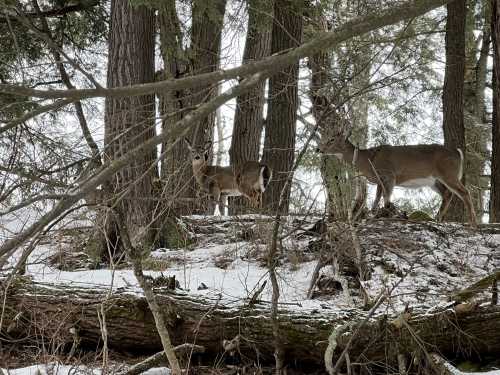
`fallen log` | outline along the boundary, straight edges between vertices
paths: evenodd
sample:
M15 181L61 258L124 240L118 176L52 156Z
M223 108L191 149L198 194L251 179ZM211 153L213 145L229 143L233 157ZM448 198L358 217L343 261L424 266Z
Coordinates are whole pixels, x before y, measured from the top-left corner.
M0 340L7 341L12 340L34 342L42 338L56 347L73 345L74 336L78 336L80 345L93 348L100 345L101 337L98 314L101 304L105 304L108 346L118 351L157 352L162 349L160 340L156 332L154 321L145 299L136 288L115 290L110 298L106 299L107 288L91 289L73 286L36 283L25 277L15 280L6 291L4 285L0 284L0 291L5 300L0 329ZM487 305L459 312L450 306L434 313L416 312L405 315L405 324L396 324L398 317L377 313L363 326L348 350L352 362L382 361L397 364L400 353L412 353L423 344L428 351L451 355L470 352L471 348L483 354L499 352L500 348L500 306ZM204 355L212 359L224 352L222 341L240 335L240 350L250 358L260 357L260 361L271 360L273 355L271 322L269 316L270 305L256 303L250 307L246 304L238 303L233 306L217 297L198 296L157 289L158 302L164 311L172 311L165 316L175 346L187 343L203 346L206 350ZM280 331L287 362L323 365L323 357L332 329L348 324L353 329L337 338L337 347L334 354L334 360L344 348L356 326L366 318L367 312L360 309L332 310L312 310L295 306L281 305L280 310ZM415 341L414 333L418 334L419 342ZM411 327L411 332L405 328L406 324Z

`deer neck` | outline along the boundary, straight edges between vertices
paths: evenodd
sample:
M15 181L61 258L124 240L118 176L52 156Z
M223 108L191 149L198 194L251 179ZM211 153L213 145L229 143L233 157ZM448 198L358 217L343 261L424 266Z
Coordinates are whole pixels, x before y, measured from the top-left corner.
M197 165L193 164L193 174L196 180L199 184L203 184L203 179L206 174L208 167L206 163L203 163L205 164Z
M351 143L347 142L346 146L346 150L341 153L342 155L342 160L347 163L356 165L358 163L359 157L359 152L360 150Z

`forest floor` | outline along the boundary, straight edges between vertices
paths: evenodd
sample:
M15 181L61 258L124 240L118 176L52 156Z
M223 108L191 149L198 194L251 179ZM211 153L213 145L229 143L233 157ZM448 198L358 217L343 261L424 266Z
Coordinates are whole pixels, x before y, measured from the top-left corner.
M409 310L423 314L430 314L454 306L452 295L500 269L500 229L494 226L484 226L475 231L464 225L386 219L365 221L352 228L342 223L326 225L314 217L286 217L280 232L280 256L277 270L280 289L280 304L303 314L353 314L366 308L367 301L372 301L380 294L390 290L390 297L373 315L396 315ZM268 245L274 223L273 218L257 215L231 216L189 216L182 219L181 224L189 235L191 244L179 249L155 249L143 262L145 273L159 283L175 276L176 289L193 296L217 298L220 304L229 307L241 306L258 297L261 306L271 306L272 290L268 281L267 259ZM80 221L60 227L46 237L29 258L26 273L33 281L49 285L74 285L80 288L108 288L112 291L142 294L131 269L123 264L111 269L93 259L84 250L89 228ZM55 363L47 348L36 348L32 361L21 359L20 352L12 353L13 347L1 342L0 351L0 368L15 368L34 363ZM78 372L99 374L98 365L103 353L99 350L69 362L84 363L91 367L80 368L62 367L54 373L62 375ZM111 353L115 364L135 363L144 357ZM490 303L491 298L487 292L476 295L475 304ZM9 370L9 374L21 375L37 372L32 367L21 371ZM356 255L356 248L361 252L364 280L360 281L360 260ZM478 370L495 370L495 364L472 367ZM317 267L320 258L324 263L324 267ZM319 271L318 277L313 277L315 269Z

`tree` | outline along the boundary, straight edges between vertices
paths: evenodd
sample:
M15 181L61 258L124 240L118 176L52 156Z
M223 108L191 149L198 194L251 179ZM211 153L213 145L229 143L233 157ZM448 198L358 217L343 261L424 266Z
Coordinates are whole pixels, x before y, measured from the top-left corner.
M500 222L500 0L492 0L492 10L491 27L493 47L493 78L492 82L493 94L492 136L492 151L491 174L491 187L490 210L490 222Z
M446 63L444 83L442 101L443 99L443 125L444 141L445 145L451 149L461 149L465 159L466 155L464 120L464 105L463 101L464 85L465 61L465 37L466 7L466 0L456 0L447 5L447 9L448 13L447 17L445 42L446 46ZM449 209L445 219L449 220L464 221L464 204L453 197L452 204Z
M132 6L128 0L112 0L111 5L111 22L109 40L107 80L108 88L118 87L154 81L154 35L155 19L153 10L145 6ZM154 149L139 155L124 168L117 172L107 181L106 188L107 198L114 209L118 209L124 218L127 231L134 246L151 246L155 235L152 225L154 221L153 182L157 175ZM143 96L116 98L105 98L105 123L104 158L108 162L118 159L130 149L143 143L154 136L154 128L155 106L154 95L141 95ZM123 250L117 225L113 214L106 210L99 221L106 232L98 234L102 241L107 254Z
M490 138L488 133L483 130L488 122L486 112L485 93L487 74L487 60L490 48L491 32L490 28L491 16L491 10L489 2L471 2L466 23L466 60L464 86L464 115L466 144L468 148L466 165L464 171L476 212L481 215L484 210L484 201L483 196L488 184L484 177L485 168L489 153L487 145ZM474 35L478 24L482 32L478 36Z
M298 102L298 60L295 63L277 73L270 78L269 85L268 114L266 122L263 161L273 169L273 179L268 189L264 195L264 206L270 212L276 212L279 204L281 194L294 162L296 126ZM289 0L276 0L274 7L274 20L272 30L271 55L288 49L296 47L300 44L302 37L302 14L304 5L302 1L296 2ZM290 197L291 187L288 183L284 192L284 198L287 203ZM284 204L285 212L288 212L288 204Z
M368 100L363 94L370 84L371 51L358 40L351 40L345 48L338 48L333 51L321 51L310 58L311 78L310 94L312 105L312 113L319 126L319 133L322 139L331 137L333 133L338 132L343 128L352 130L351 140L362 146L366 145L368 129ZM366 198L366 183L358 180L354 180L355 174L350 166L330 155L321 155L320 170L327 197L327 214L330 220L347 220L352 207L357 212L363 205ZM311 29L309 37L313 38L319 30L327 31L328 25L326 11L321 5L315 9L316 15L312 21ZM334 14L344 14L350 12L359 15L359 4L352 9L352 4L337 3L333 7ZM343 109L345 105L349 110L350 120ZM352 202L356 197L356 206L352 206ZM336 69L340 72L335 75Z
M239 67L214 72L195 77L187 77L146 84L135 84L130 86L111 88L90 88L70 90L64 89L46 89L34 88L21 82L0 84L0 93L43 99L47 102L36 110L5 124L13 129L23 122L45 113L50 113L66 106L76 99L85 100L101 97L107 97L111 100L141 96L173 90L188 89L199 85L201 78L205 84L215 84L225 80L243 78L245 79L218 97L195 108L185 117L173 126L178 135L183 135L197 122L214 111L229 100L236 97L249 89L260 80L271 76L277 71L294 64L300 59L314 54L321 50L331 48L353 37L405 20L419 16L446 3L446 0L410 0L397 5L391 5L384 9L379 9L367 15L340 25L329 32L318 33L317 37L299 47L267 58L261 61ZM127 168L138 158L149 152L154 152L157 146L167 139L168 134L162 133L129 150L124 150L122 155L117 159L105 161L100 169L69 191L65 190L58 200L35 221L7 240L0 247L0 267L5 264L12 253L66 214L84 197L122 169ZM25 202L24 207L30 206L32 202Z
M184 76L194 75L216 71L219 66L222 28L226 5L226 0L219 0L209 3L201 0L197 0L192 2L192 10L191 41L189 49L183 48L181 30L175 8L175 1L167 1L161 8L162 12L160 19L161 47L165 68L165 77L172 78L180 78ZM178 90L167 92L162 106L163 126L163 131L170 136L163 146L166 159L162 166L162 178L166 185L166 192L169 198L176 197L175 209L178 214L207 213L207 208L198 197L199 188L194 180L188 151L183 142L178 142L171 147L173 143L177 141L177 135L172 132L172 125L189 113L191 109L216 97L218 92L217 87L201 80L189 90ZM215 113L212 113L203 120L197 123L187 136L193 145L200 145L212 139L215 122Z
M232 137L229 152L231 165L239 164L249 160L258 160L264 119L263 113L265 98L265 81L262 81L251 90L243 95L237 98ZM248 0L248 23L245 47L243 55L243 64L262 59L269 55L271 46L272 10L273 5L272 1L262 0ZM241 212L248 206L248 202L242 198L231 199L230 208L232 214Z

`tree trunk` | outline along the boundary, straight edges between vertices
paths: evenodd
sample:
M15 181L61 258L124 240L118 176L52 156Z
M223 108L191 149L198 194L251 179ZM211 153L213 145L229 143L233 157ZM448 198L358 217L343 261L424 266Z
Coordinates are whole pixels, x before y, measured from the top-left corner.
M323 51L312 56L309 61L311 72L310 95L312 106L312 113L315 119L316 123L320 123L319 132L322 138L327 138L331 136L332 132L332 128L338 129L343 125L343 121L340 117L335 109L335 105L331 92L334 91L331 86L331 80L328 73L332 66L331 56L329 51ZM330 220L347 220L352 196L350 186L350 182L346 175L346 166L336 158L329 155L322 155L321 158L320 170L327 197L326 208ZM322 26L322 31L326 31L326 19L322 16L318 16L315 23Z
M332 57L332 52L324 51L310 58L311 79L310 94L312 105L312 112L316 122L320 123L319 132L322 138L328 138L332 136L332 132L346 126L353 130L352 140L362 146L366 145L368 126L368 105L365 98L359 97L349 101L353 118L352 123L346 123L347 118L343 116L341 109L345 102L344 98L351 95L345 92L347 83L335 81L329 74L333 66ZM336 220L347 221L350 212L353 207L352 202L356 198L354 175L352 168L331 155L321 155L320 170L327 197L327 213L330 220ZM355 96L357 91L362 91L369 82L370 70L370 64L358 50L354 53L337 53L337 63L344 65L352 66L353 75L351 85ZM314 30L327 31L327 19L321 12L314 20ZM366 182L357 181L359 187L362 191L360 195L360 201L356 202L355 209L362 206L366 197Z
M483 176L485 172L486 162L489 155L488 148L489 135L484 131L487 121L484 92L486 87L487 69L487 60L490 48L490 24L491 16L489 4L484 4L479 7L479 15L475 11L476 6L472 6L467 18L466 45L466 62L464 96L465 116L465 136L468 149L467 160L464 171L475 210L480 216L484 210L484 193L488 188L488 183ZM481 40L481 46L474 34L476 16L483 22Z
M229 151L231 165L240 164L249 160L259 160L259 155L263 125L263 110L265 99L265 80L246 93L237 98L231 145ZM250 0L248 6L248 26L242 64L244 64L261 59L269 55L271 46L271 37L273 1ZM242 198L230 199L230 214L237 214L245 212L249 205L248 201Z
M217 0L213 2L198 0L193 2L192 11L191 44L189 50L183 50L181 42L179 23L175 9L175 2L170 0L164 7L164 14L160 19L160 24L162 47L162 54L165 66L170 68L166 73L177 78L181 76L212 72L219 68L221 40L221 36L226 4L226 0ZM163 146L163 150L167 153L162 172L162 176L167 186L166 191L169 198L175 197L175 210L180 214L206 213L212 210L214 206L199 197L199 188L196 183L193 176L189 152L183 142L178 142L177 138L173 136ZM163 109L164 113L163 129L168 134L171 124L189 113L190 108L194 108L214 98L218 94L217 86L208 85L200 81L199 85L189 90L178 91L167 95L164 101ZM206 141L212 140L215 123L215 112L194 126L188 137L193 145L203 145ZM174 142L177 142L169 153L167 150Z
M294 162L296 126L298 102L298 80L299 64L297 62L291 66L281 71L270 78L269 85L268 114L266 124L263 161L273 169L273 178L269 187L264 196L264 206L268 212L275 213L278 208L281 194ZM272 30L271 55L288 49L296 47L300 44L302 36L302 14L304 5L302 1L296 2L289 0L276 0L274 7L274 20ZM287 214L292 185L288 184L284 192L285 201L283 214Z
M89 348L101 346L101 335L98 314L101 304L105 303L109 348L120 351L155 352L163 350L157 333L154 320L146 300L133 290L116 291L107 299L108 288L88 289L73 286L36 284L27 279L17 279L8 290L6 295L2 333L10 339L36 340L45 339L56 347L71 346L76 336L70 333L75 331L83 346ZM398 354L415 353L424 344L428 350L452 356L469 352L472 348L483 355L500 351L500 306L482 306L463 311L447 307L429 314L413 312L407 324L413 332L398 323L397 316L380 314L362 326L349 351L352 362L358 362L361 355L363 364L378 360L380 364L396 364ZM268 306L257 304L252 307L226 307L215 298L174 293L159 289L154 292L169 328L173 344L194 343L206 348L206 361L210 363L223 352L222 343L224 339L230 340L241 334L240 347L242 353L250 358L256 358L264 363L271 363L274 353L272 330ZM355 330L367 316L367 312L360 309L308 311L283 305L279 308L280 332L288 364L309 364L322 368L324 353L332 330L350 324L350 329L338 337L338 346L334 354L334 362ZM418 332L418 344L414 337L414 332ZM5 291L0 282L0 290L3 296Z
M152 82L154 78L154 28L155 22L153 9L143 6L131 6L129 0L112 0L111 5L111 23L109 39L107 82L108 88L127 86L142 83ZM151 245L155 234L152 227L154 206L153 197L153 182L158 173L154 164L155 154L152 150L143 154L117 173L108 181L106 189L112 204L119 208L126 219L126 225L134 245ZM155 103L153 95L118 98L105 98L105 115L104 158L109 161L120 157L126 152L154 136ZM106 253L121 249L119 237L113 216L105 211L98 222L104 224L98 230L105 228L106 234L98 233L99 237L104 238Z
M461 149L466 159L465 135L464 124L464 106L463 100L465 65L465 33L466 11L466 0L456 0L447 5L448 16L447 16L445 41L446 45L446 62L443 95L443 129L445 146L451 149ZM464 205L458 198L454 196L451 204L445 219L453 221L464 221Z
M493 47L494 52L493 59L493 78L492 82L493 94L492 134L492 151L491 174L490 218L490 222L500 222L500 106L500 31L500 0L492 0L492 22L491 26Z

